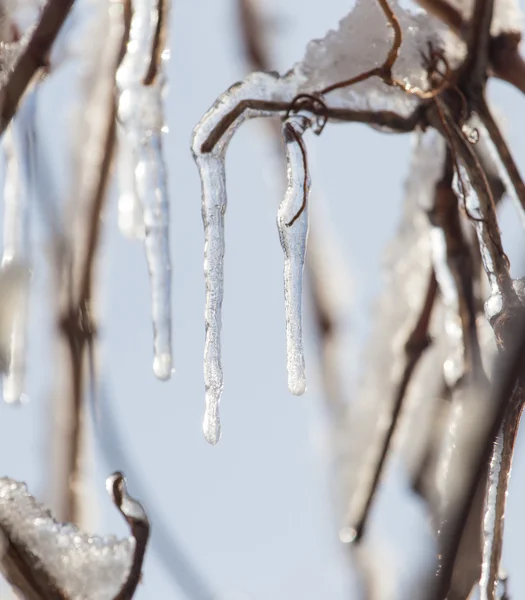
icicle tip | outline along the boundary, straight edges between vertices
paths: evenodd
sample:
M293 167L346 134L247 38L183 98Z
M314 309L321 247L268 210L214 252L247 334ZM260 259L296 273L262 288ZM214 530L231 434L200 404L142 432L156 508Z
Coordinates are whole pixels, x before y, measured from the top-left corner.
M203 431L205 438L208 443L212 445L216 445L220 441L221 435L221 429L220 422L218 417L214 417L207 412L206 412L204 417L203 424Z
M154 358L153 366L153 370L156 377L160 380L165 381L169 379L174 371L172 364L172 355L168 353L164 353L159 355Z

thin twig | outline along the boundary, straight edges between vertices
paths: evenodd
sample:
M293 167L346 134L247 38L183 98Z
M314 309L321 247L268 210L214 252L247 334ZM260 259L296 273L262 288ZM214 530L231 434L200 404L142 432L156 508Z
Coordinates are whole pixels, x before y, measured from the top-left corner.
M421 119L421 112L416 109L410 116L405 117L390 111L365 111L338 108L324 107L313 105L311 112L316 115L327 118L332 121L365 123L388 128L400 132L408 132L413 131ZM269 112L283 118L289 111L290 103L247 99L241 101L217 123L201 146L201 153L210 153L229 128L244 112L249 110Z
M393 67L397 59L402 42L402 30L399 21L389 5L387 0L377 0L389 24L392 28L394 33L394 38L388 54L383 63L379 66L349 79L334 83L318 91L318 94L325 95L333 91L350 86L375 76L379 77L388 85L392 85L393 81L392 72Z
M43 9L40 20L31 37L23 53L18 60L6 84L0 90L0 135L2 135L16 112L20 100L32 80L42 68L46 66L48 54L75 0L49 0Z
M498 153L500 159L509 177L511 183L521 204L525 212L525 184L504 137L499 128L489 108L485 98L482 96L476 104L476 110L491 139Z
M354 536L353 541L358 542L363 536L373 500L387 459L391 444L399 419L408 387L419 361L431 342L429 335L429 327L433 309L437 294L437 283L433 269L430 276L426 295L418 318L404 346L405 360L403 371L395 389L394 402L389 415L388 427L382 440L380 454L375 464L371 466L372 472L366 472L363 476L369 479L369 485L360 487L358 496L352 501L347 519L348 526L353 532Z

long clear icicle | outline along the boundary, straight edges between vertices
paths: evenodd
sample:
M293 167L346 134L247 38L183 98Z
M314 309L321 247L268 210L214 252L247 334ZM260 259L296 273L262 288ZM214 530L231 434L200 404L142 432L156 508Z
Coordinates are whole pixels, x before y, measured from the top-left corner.
M162 64L169 58L169 53L161 47L154 77L148 76L155 58L155 45L164 43L158 29L165 29L168 18L168 0L134 0L133 5L134 12L127 52L117 77L120 90L119 107L119 118L124 131L124 138L133 156L136 198L130 195L129 185L119 203L121 223L130 223L130 215L134 220L132 227L136 232L141 232L141 223L136 218L141 209L135 204L138 200L142 211L144 223L144 243L152 290L152 315L154 334L154 373L159 379L167 380L172 372L171 323L171 268L169 234L169 202L167 186L167 173L162 148L162 134L166 129L164 123L163 96L165 84Z
M195 128L192 141L192 151L200 174L202 191L202 213L205 237L204 263L205 281L205 348L204 353L205 413L203 424L203 429L206 440L213 445L219 441L221 433L219 413L219 405L223 387L223 375L221 363L221 313L223 297L224 261L225 244L224 237L224 220L227 204L225 173L225 156L229 141L239 126L249 118L275 115L269 111L249 109L235 118L212 147L208 149L206 146L223 119L232 113L242 100L262 98L283 102L291 102L297 92L297 84L293 79L280 79L273 74L253 73L241 84L234 85L220 97Z
M206 288L205 313L205 342L204 361L205 397L205 414L203 424L203 429L206 440L212 444L219 442L221 431L219 413L219 404L223 386L223 374L221 362L221 313L223 297L224 259L225 246L224 233L224 219L227 203L224 160L221 158L210 155L199 162L202 181L203 195L202 211L205 231L205 252L204 265Z
M302 395L306 389L305 365L303 345L302 316L302 298L303 276L308 228L308 197L310 190L310 180L305 147L302 136L309 123L305 117L292 117L283 122L282 130L285 146L287 169L287 186L284 198L278 210L277 220L279 235L285 258L284 265L284 274L288 387L294 395Z

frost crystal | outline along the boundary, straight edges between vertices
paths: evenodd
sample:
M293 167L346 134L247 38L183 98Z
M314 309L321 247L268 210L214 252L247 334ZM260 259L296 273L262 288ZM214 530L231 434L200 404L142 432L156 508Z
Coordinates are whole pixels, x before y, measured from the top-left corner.
M168 380L172 372L171 325L171 268L169 238L169 202L167 184L167 174L162 149L162 136L164 129L163 95L165 82L163 63L170 57L162 46L163 40L159 32L165 28L168 16L166 12L167 3L150 0L134 0L133 5L134 12L127 52L117 76L120 93L118 115L124 131L123 138L128 145L132 156L132 169L134 173L134 185L126 185L119 202L120 222L126 232L136 236L144 233L144 243L152 290L152 315L154 334L154 373L159 379ZM139 217L142 212L143 224ZM124 177L127 168L124 164Z
M300 395L304 393L306 386L302 328L302 287L308 225L308 198L310 190L310 180L305 147L301 137L309 123L306 117L295 117L285 121L282 128L285 144L288 182L284 198L279 208L277 220L280 240L285 256L284 272L285 294L287 353L288 387L293 394Z
M118 593L127 579L131 567L135 541L131 538L119 540L113 537L103 538L86 534L73 525L59 523L29 494L25 485L8 478L0 478L0 530L12 544L33 556L37 567L47 573L61 590L72 600L112 600Z

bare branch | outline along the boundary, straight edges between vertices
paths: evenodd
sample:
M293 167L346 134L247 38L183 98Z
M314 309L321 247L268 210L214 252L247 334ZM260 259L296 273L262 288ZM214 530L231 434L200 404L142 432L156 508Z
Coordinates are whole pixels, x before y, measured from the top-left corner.
M488 133L505 171L518 199L523 211L525 211L525 184L504 137L499 128L483 95L476 104L476 109L479 116ZM509 188L508 192L512 195L512 190Z
M469 24L467 36L467 58L462 66L463 76L468 82L466 88L473 97L479 97L482 93L484 89L488 71L490 39L490 28L492 21L494 6L494 0L476 0L474 6L474 10Z

